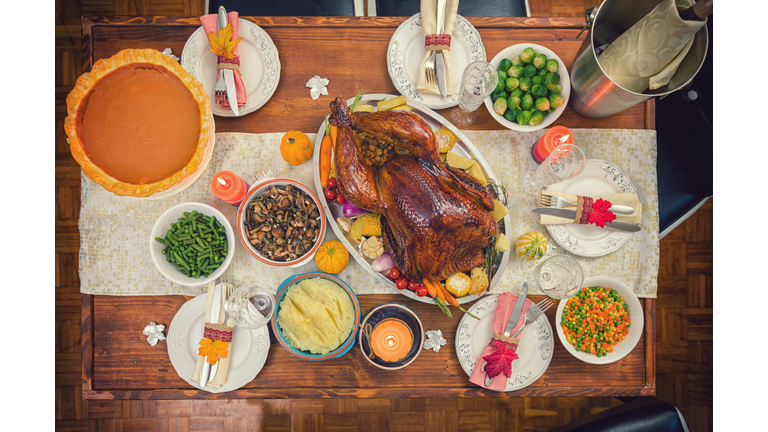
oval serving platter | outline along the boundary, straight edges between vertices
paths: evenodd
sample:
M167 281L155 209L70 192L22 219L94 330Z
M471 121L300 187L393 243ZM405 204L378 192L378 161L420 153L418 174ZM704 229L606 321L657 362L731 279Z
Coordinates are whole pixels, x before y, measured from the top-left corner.
M350 234L342 229L335 219L341 216L341 206L332 201L330 206L324 195L319 176L319 155L321 144L325 131L325 120L320 125L315 142L313 158L313 174L316 191L325 210L330 226L337 237L345 246L355 261L384 285L395 291L415 300L425 303L433 303L432 299L428 296L420 297L408 289L400 290L396 288L394 282L382 273L376 272L370 267L373 260L362 255L357 248L359 244ZM429 124L434 132L444 126L456 135L459 140L451 150L461 156L475 160L480 166L486 178L498 182L497 178L484 158L468 138L449 121L430 109L418 103L409 101L405 104L411 107L413 112L419 115ZM498 253L492 271L493 275L488 288L482 295L486 293L498 284L508 263L510 249L502 253ZM396 97L396 95L384 94L363 94L358 103L372 105L376 111L376 102ZM503 228L499 231L509 238L510 216L506 215L503 220ZM469 295L456 299L461 304L472 302L481 296L475 295ZM349 106L355 98L350 98L346 102Z

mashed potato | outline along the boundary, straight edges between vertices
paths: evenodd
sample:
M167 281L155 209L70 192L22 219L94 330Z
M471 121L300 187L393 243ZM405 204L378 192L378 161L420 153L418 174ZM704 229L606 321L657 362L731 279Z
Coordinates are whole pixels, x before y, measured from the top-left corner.
M323 278L306 278L289 287L279 306L277 322L286 341L295 348L315 354L326 354L338 348L349 336L354 325L355 313L353 304L348 293L336 283Z

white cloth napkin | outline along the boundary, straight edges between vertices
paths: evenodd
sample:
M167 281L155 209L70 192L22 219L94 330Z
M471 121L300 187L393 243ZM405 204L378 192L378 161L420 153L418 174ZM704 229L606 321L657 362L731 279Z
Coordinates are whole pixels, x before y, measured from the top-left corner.
M425 37L436 33L437 29L437 0L421 0L421 12L422 26ZM420 65L417 86L417 90L428 93L440 95L439 87L434 84L428 84L426 78L426 63L428 59L432 54L432 50L427 48ZM447 0L445 15L445 24L443 33L452 36L459 0ZM450 97L453 93L451 59L450 47L442 50L445 65L446 87L446 95Z
M633 224L640 224L642 217L642 205L635 193L620 193L596 197L592 197L596 200L600 198L610 202L613 205L622 205L631 207L635 209L634 213L630 215L624 215L616 214L616 221L626 222ZM540 224L571 224L575 223L574 219L568 219L555 216L541 214ZM577 203L577 196L563 193L558 191L547 190L542 192L550 195L559 196L565 199L569 202ZM565 208L576 210L576 207L567 207Z
M659 5L618 38L597 59L608 77L624 88L639 93L660 88L668 83L692 46L695 34L705 25L707 21L688 21L680 19L679 12L693 5L689 0L663 0Z

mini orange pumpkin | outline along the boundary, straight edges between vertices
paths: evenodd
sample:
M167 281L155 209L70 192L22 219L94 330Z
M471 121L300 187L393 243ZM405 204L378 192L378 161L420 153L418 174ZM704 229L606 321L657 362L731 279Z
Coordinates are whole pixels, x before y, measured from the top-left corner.
M292 165L297 166L305 162L312 156L314 149L314 144L305 134L299 131L288 131L283 137L281 141L280 148L281 154L284 160Z
M321 271L331 274L337 274L344 270L347 266L349 262L349 253L343 244L337 240L331 240L322 244L316 253L315 258L316 263Z

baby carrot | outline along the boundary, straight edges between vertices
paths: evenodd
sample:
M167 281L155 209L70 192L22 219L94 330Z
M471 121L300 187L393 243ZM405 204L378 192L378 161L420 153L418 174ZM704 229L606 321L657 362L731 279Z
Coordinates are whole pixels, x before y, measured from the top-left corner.
M337 142L338 129L337 127L331 124L330 127L330 136L332 141L332 145L335 152L336 140Z
M437 293L435 288L433 284L429 281L425 279L424 279L422 283L427 289L428 293L430 297L435 298L437 297Z
M442 292L448 304L455 307L459 307L459 303L458 302L455 298L448 290L443 287L441 283L437 282L437 284L439 288Z
M331 158L333 146L333 142L330 133L330 128L332 125L327 121L330 114L326 116L326 128L325 135L322 140L319 157L319 165L321 184L323 188L327 187L330 174L331 162Z

